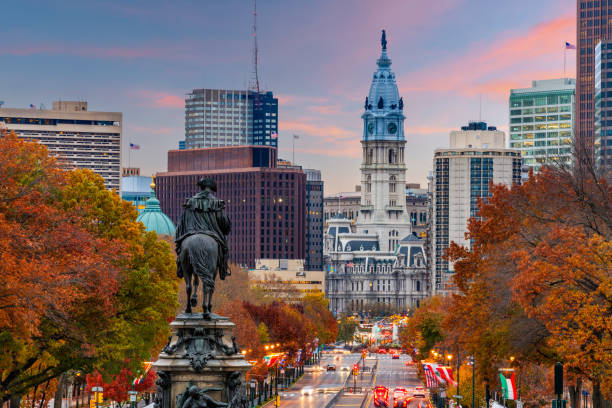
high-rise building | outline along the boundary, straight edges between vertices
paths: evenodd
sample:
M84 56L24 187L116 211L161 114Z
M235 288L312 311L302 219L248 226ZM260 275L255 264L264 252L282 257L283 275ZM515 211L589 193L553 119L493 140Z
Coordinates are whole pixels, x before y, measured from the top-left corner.
M319 271L323 270L323 234L324 230L323 219L323 211L324 183L322 179L320 170L310 169L304 169L306 176L306 246L305 269L312 271Z
M377 61L378 68L374 75L361 117L363 122L361 181L361 201L353 231L353 223L342 214L334 215L326 220L328 226L324 238L324 262L326 267L325 290L333 313L362 312L382 306L390 312L405 312L430 294L430 282L423 240L414 235L406 205L406 195L404 147L406 142L404 136L403 100L399 95L394 73L390 69L391 61L387 55L385 34L383 30L381 57Z
M225 201L227 214L232 224L232 230L228 237L230 261L253 268L257 259L305 259L306 213L306 176L299 166L280 168L276 167L277 149L270 146L237 146L201 149L174 150L168 152L168 171L156 174L156 192L163 210L176 225L182 212L185 199L199 192L197 183L200 178L207 177L214 179L218 186L217 196Z
M537 172L543 164L555 165L559 163L570 165L572 160L573 127L576 79L564 78L563 79L533 80L531 88L511 89L509 103L510 125L510 148L520 149L523 160L523 164L532 168Z
M277 146L278 130L278 100L274 97L272 92L258 92L239 90L201 89L195 89L185 98L185 149L247 145ZM184 146L179 144L181 150Z
M609 0L601 0L591 1L577 0L577 25L576 80L576 141L590 152L593 148L594 138L594 110L595 62L594 58L596 45L600 39L610 38L612 34L612 5Z
M435 149L434 156L432 234L432 285L435 293L444 293L450 290L451 277L453 272L452 266L444 257L451 241L470 247L470 241L465 239L468 219L477 215L479 198L486 201L489 196L489 182L508 185L521 182L521 160L520 151L506 148L505 134L494 127L489 127L483 122L471 122L460 131L451 131L450 136L450 148Z
M44 144L52 154L58 157L66 168L88 168L103 177L107 188L120 190L121 165L122 113L89 111L85 101L54 101L51 109L24 109L0 108L0 122L4 122L8 130L14 131L19 137Z
M594 157L596 165L601 174L607 176L608 180L612 180L612 81L608 81L612 76L612 40L603 40L597 43L595 54L595 90L594 131Z

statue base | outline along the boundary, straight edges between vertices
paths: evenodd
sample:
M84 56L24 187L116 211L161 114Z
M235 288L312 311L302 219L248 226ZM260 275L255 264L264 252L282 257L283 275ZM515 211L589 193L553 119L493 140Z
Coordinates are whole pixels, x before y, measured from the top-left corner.
M239 408L248 407L245 384L245 373L252 367L246 361L235 343L232 332L235 325L228 318L216 315L212 315L210 320L204 319L201 314L180 314L170 325L172 334L153 366L158 373L157 394L155 400L156 408L189 408L222 407Z

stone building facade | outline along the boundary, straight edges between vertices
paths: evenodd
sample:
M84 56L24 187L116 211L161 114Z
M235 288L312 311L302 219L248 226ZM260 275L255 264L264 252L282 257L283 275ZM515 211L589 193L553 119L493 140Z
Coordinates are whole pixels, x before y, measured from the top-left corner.
M326 295L330 301L330 309L335 313L361 313L382 306L390 311L404 312L419 305L420 301L429 295L431 281L428 270L424 240L413 234L410 216L406 204L406 174L403 100L399 95L394 73L390 70L391 60L387 57L386 41L383 33L382 54L377 61L378 69L374 74L369 93L364 104L363 123L361 181L361 197L358 216L351 232L352 222L341 213L327 219L327 229L324 239L324 255L326 270Z

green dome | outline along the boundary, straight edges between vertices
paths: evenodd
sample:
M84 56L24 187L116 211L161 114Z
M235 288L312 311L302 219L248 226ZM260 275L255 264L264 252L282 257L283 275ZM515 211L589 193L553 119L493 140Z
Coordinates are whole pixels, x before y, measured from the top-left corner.
M137 221L141 222L145 225L146 231L154 231L159 235L165 235L174 236L176 228L170 218L163 213L161 209L159 200L155 197L154 184L151 184L152 189L150 197L146 202L146 206L142 213L138 216Z

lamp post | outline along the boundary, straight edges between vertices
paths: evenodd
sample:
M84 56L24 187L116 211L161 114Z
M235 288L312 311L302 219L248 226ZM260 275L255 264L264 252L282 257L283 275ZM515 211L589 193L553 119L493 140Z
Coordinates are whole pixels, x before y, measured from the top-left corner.
M472 408L475 408L475 367L474 356L472 356L471 355L470 360L472 367L472 388L473 386L472 393Z

